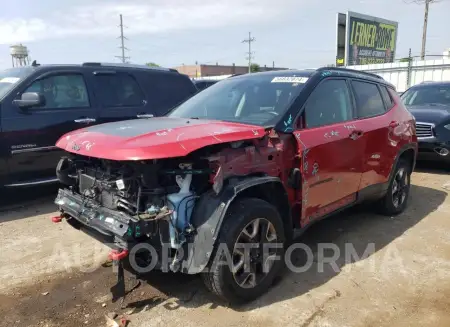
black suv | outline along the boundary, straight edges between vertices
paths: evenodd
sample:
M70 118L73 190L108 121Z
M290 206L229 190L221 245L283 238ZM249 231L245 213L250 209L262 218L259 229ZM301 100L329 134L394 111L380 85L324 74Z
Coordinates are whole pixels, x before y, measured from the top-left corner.
M163 68L152 68L145 66L125 64L86 63L79 65L39 65L35 64L31 66L11 68L0 72L0 101L1 123L0 160L0 186L15 187L56 182L55 167L62 154L61 150L55 147L56 141L64 134L70 131L97 124L163 115L172 108L197 92L196 87L188 76L180 74L175 70ZM125 122L122 128L128 127Z
M413 86L403 93L401 97L406 107L414 116L416 120L416 131L419 143L418 159L429 160L444 160L450 163L450 82L426 82Z

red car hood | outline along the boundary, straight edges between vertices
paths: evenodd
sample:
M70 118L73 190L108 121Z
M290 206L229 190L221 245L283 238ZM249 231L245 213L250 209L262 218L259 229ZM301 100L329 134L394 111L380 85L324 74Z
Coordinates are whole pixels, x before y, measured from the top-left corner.
M102 124L74 131L66 134L57 141L56 146L69 152L92 157L115 160L139 160L181 157L203 147L214 144L264 137L265 131L264 127L221 121L160 117L158 118L131 120Z

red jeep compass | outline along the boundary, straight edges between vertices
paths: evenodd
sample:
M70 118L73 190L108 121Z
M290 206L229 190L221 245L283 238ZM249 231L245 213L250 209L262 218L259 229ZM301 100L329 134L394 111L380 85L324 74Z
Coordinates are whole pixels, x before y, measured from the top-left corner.
M291 241L295 232L304 230L315 221L365 200L378 201L378 208L387 215L396 215L405 209L410 188L410 175L414 168L417 148L414 118L403 106L393 86L377 75L340 68L323 68L315 70L286 70L242 75L221 81L190 98L163 117L109 123L86 128L66 134L56 144L67 152L57 166L57 176L65 186L59 190L55 203L59 206L60 214L54 221L64 219L73 226L85 231L112 247L111 257L118 266L118 284L113 287L113 301L124 295L123 262L138 273L154 269L180 271L189 274L201 273L208 288L213 292L233 302L252 300L266 291L283 266L284 245Z

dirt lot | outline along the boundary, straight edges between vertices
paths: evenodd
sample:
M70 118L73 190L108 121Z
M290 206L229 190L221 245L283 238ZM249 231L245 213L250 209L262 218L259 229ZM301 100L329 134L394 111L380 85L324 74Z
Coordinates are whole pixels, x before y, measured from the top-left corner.
M127 309L122 309L111 301L109 289L116 280L111 268L103 264L108 250L82 233L74 230L66 224L51 224L50 219L55 208L52 203L54 189L13 192L3 199L0 214L0 326L106 326L105 314L112 311L127 315L129 326L294 326L423 326L450 326L450 201L447 197L450 187L450 175L444 171L421 166L413 175L413 184L408 210L396 218L378 216L363 208L357 208L321 222L312 228L299 241L309 246L315 255L313 265L305 272L287 272L268 293L257 301L243 307L231 308L210 295L197 277L174 274L152 273L126 300ZM320 258L318 243L334 243L340 252L335 269ZM345 257L346 244L351 244L356 251L356 257ZM305 256L300 253L294 254L294 263L300 267L305 261Z

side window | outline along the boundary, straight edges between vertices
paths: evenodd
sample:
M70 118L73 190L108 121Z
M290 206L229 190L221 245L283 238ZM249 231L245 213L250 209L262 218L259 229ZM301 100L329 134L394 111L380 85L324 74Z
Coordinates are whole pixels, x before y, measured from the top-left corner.
M388 110L390 109L394 106L394 102L387 88L387 87L380 85L381 94Z
M357 105L357 113L359 118L363 118L376 116L381 114L385 112L385 106L382 97L376 84L366 82L358 81L352 81L353 88L354 88Z
M69 74L65 75L59 75L51 76L33 82L24 92L36 92L42 94L45 99L45 105L38 107L34 107L31 109L47 109L70 108L85 108L90 106L90 104L85 82L82 75L74 74Z
M101 75L96 76L96 81L99 91L99 96L101 104L105 107L136 107L145 105L146 101L144 94L135 79L131 75L124 73L115 73L117 74L105 75Z
M202 89L206 88L206 86L204 82L198 82L196 85L196 87L200 90L204 90Z
M192 95L204 89L204 85L196 86L187 78L180 76L162 73L164 74L154 74L151 78L149 88L153 89L152 102L155 102L160 111L158 114L163 114L168 110L188 99Z
M308 99L305 106L305 113L306 127L317 127L342 122L353 119L352 108L352 104L347 84L345 80L335 80L331 79L323 82L314 90Z

